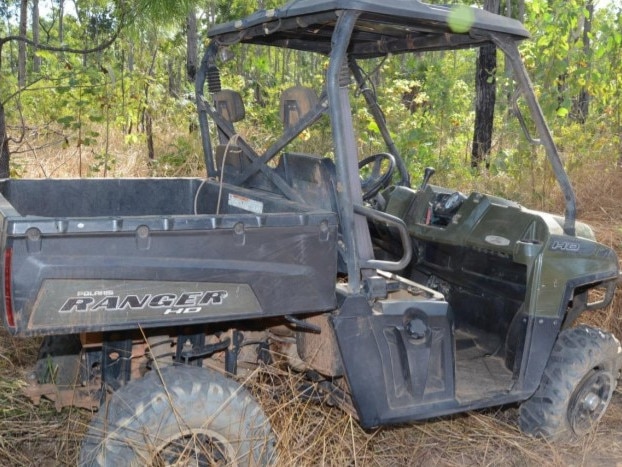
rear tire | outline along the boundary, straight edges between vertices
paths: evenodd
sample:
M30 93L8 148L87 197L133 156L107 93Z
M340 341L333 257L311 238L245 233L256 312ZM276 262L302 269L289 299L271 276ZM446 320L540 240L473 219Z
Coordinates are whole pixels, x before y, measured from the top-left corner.
M175 366L151 372L143 378L131 382L114 393L93 421L82 445L79 462L79 466L141 466L190 465L202 466L225 465L243 466L266 465L273 461L274 441L269 423L261 408L248 391L234 381L214 371L196 367Z
M604 414L611 400L620 372L622 349L617 339L610 333L587 326L579 326L561 332L548 361L539 387L532 397L522 404L519 411L519 423L521 430L527 434L555 441L571 441L588 433Z

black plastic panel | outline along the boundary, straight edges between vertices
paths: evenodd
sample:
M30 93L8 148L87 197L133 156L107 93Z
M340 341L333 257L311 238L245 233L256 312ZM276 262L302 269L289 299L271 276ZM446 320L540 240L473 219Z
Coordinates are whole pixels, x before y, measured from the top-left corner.
M0 208L4 215L5 247L11 249L11 295L16 324L12 331L17 334L45 334L180 325L329 310L335 307L337 219L335 214L288 201L269 193L251 192L224 186L218 215L214 213L219 186L199 180L178 179L148 183L144 180L92 180L48 182L5 183L4 195L17 199L16 208L37 213L37 217L23 216L11 209L5 197ZM45 195L41 190L50 189L50 196L38 206L19 190ZM203 298L207 292L222 292L223 307ZM91 211L95 217L59 217L65 207L68 216L81 215ZM141 207L125 207L122 194ZM75 207L69 200L76 197ZM39 217L47 213L55 217Z
M334 326L347 375L362 426L369 428L389 423L398 423L428 416L441 407L457 407L454 391L454 364L452 327L447 302L435 300L402 301L389 304L382 314L365 313L364 300L346 299L341 314L333 319ZM407 330L412 321L420 323L419 329Z

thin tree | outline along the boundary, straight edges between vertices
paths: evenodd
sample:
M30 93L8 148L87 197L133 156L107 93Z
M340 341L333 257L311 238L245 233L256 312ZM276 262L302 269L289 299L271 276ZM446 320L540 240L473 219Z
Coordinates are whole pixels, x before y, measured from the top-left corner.
M582 33L583 51L584 59L588 68L588 73L591 66L591 61L590 57L591 53L591 35L594 10L594 0L586 0L585 9L586 14L582 22ZM572 109L570 116L576 121L582 124L586 122L589 112L590 95L586 86L584 84L579 92L578 96L574 99Z
M58 30L59 38L59 42L62 43L64 42L64 0L58 0L58 4L59 8L58 12L59 16L59 32Z
M133 24L135 33L140 30L145 31L152 35L150 42L156 43L158 27L165 24L178 23L185 20L188 29L192 28L192 16L196 9L196 0L141 0L136 3L135 10L137 14L137 20ZM150 85L148 80L145 85L142 118L146 135L148 159L155 160L155 150L153 130L153 117L151 113L149 104L150 94ZM152 52L151 63L147 75L153 78L155 73L155 67L158 50L156 46ZM192 66L188 61L187 66L188 75L192 70ZM190 42L190 36L186 39ZM196 28L196 17L194 27ZM196 61L194 67L196 71Z
M39 14L39 0L32 0L32 18L31 22L32 38L36 49L38 46L40 41ZM33 72L39 73L41 65L41 59L36 53L33 58Z
M0 178L7 178L10 173L9 161L10 163L9 139L6 130L6 124L4 106L3 102L0 101L0 152Z
M186 26L187 47L186 66L187 79L192 82L194 82L198 66L198 40L197 21L196 8L192 6L187 17Z
M25 87L27 78L26 75L26 42L20 41L18 45L18 83L19 87ZM26 37L27 33L28 17L28 0L21 0L20 5L19 36Z
M506 0L505 9L505 16L516 19L522 23L524 23L525 15L525 0ZM513 104L511 104L513 93L513 85L510 79L506 87L506 99L508 103L508 108ZM513 75L512 67L508 60L505 60L504 64L505 68L505 76L509 78Z
M492 147L494 112L496 100L496 71L497 65L496 48L493 44L480 47L478 56L476 74L476 84L475 121L471 159L471 167L478 168L484 160L487 169L489 166L488 157ZM499 13L500 5L500 0L486 0L484 6L485 10L495 13Z

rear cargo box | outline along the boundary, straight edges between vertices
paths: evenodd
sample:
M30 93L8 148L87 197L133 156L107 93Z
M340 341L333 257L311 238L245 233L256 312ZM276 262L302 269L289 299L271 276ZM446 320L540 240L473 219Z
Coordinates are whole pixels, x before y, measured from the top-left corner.
M22 335L80 332L192 324L328 310L335 308L335 282L337 258L337 219L336 214L289 201L273 194L247 190L198 179L85 179L81 180L7 180L0 182L0 213L2 220L4 319L11 332Z

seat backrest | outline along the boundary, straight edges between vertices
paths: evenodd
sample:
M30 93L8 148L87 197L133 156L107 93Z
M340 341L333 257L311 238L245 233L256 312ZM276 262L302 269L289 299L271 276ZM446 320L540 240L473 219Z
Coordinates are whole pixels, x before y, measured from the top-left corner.
M293 126L305 115L312 109L318 105L319 99L315 91L309 88L301 86L295 86L287 89L281 94L280 101L280 117L286 128Z
M245 116L245 107L241 96L238 92L228 89L224 89L213 94L214 106L218 114L225 120L232 124L243 120ZM215 147L215 160L218 171L222 168L224 177L228 178L226 174L235 174L230 176L240 173L248 163L247 158L236 144L229 140L226 144L220 144Z
M232 90L224 89L213 94L213 96L215 109L224 119L232 123L233 123L243 120L245 116L245 107L241 95L237 92Z
M307 204L322 209L334 212L337 212L336 184L335 166L333 161L328 158L322 158L312 155L293 153L283 153L276 171L281 173L286 182L296 191Z

